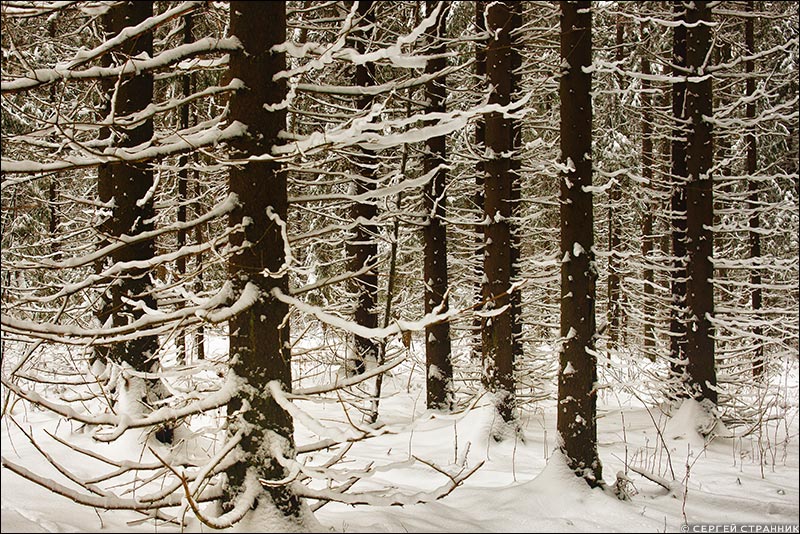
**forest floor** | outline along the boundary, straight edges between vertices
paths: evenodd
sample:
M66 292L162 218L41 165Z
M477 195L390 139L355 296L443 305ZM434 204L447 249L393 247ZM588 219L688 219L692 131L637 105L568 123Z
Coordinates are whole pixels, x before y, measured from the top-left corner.
M337 532L701 532L686 528L698 523L731 524L791 524L796 533L800 514L800 467L798 413L798 364L796 358L784 365L786 376L775 382L782 385L782 416L743 436L744 428L720 429L712 440L704 439L696 429L704 422L698 404L687 402L667 416L659 405L645 405L628 387L611 383L598 398L598 450L608 491L593 490L567 471L556 451L555 386L548 382L541 393L550 398L522 405L519 432L499 442L490 437L494 413L486 397L478 397L456 415L445 415L425 410L425 390L420 365L400 364L385 380L380 420L390 432L355 443L336 469L347 470L369 465L384 466L353 486L351 492L379 491L430 496L449 479L436 469L452 474L485 463L461 485L442 499L405 506L374 506L328 503L315 513L322 529ZM93 511L47 491L3 468L2 473L2 532L179 532L176 526L137 521L141 516L125 511ZM138 460L142 448L136 436L125 436L112 444L93 444L90 438L45 412L17 403L11 411L14 418L57 458L75 467L75 453L55 443L43 433L46 429L90 447L102 448L102 454ZM55 472L7 416L2 419L2 454L6 459L53 478ZM300 401L297 405L329 429L343 424L342 403ZM628 482L621 484L629 499L619 500L611 491L619 475L627 473ZM295 430L298 444L320 439L300 423ZM321 464L331 456L327 451L305 456L308 463ZM210 531L192 518L184 531ZM648 474L670 488L652 482L636 471ZM323 383L331 377L320 376L314 379ZM743 532L766 532L754 528Z

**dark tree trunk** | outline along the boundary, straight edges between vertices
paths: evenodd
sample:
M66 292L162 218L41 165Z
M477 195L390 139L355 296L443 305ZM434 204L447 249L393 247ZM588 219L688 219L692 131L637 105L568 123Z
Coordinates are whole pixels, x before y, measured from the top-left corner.
M753 122L756 116L756 105L752 99L748 99L746 107L746 114L749 124L745 138L747 149L748 198L747 203L750 231L749 235L750 253L750 258L759 261L761 254L758 182L754 179L757 169L757 144ZM755 347L753 355L753 377L760 378L764 372L763 329L761 323L760 311L762 307L762 283L760 271L754 267L750 272L751 295L751 303L755 323L753 327ZM745 22L745 43L747 56L755 55L754 24L753 17L746 17ZM755 93L754 63L752 59L745 62L747 76L746 81L746 93L749 98ZM754 1L748 0L746 10L752 13Z
M205 360L205 352L204 348L205 340L205 329L202 322L198 325L194 340L195 355L198 360ZM199 178L199 171L195 169L193 172L193 179L195 186L194 195L195 199L193 208L194 208L195 217L199 217L203 212L202 202L200 201L202 194L201 184ZM201 294L204 290L203 272L204 258L202 253L198 253L195 260L197 274L194 285L194 290L195 294ZM194 229L195 239L196 244L204 242L203 232L204 224L197 224Z
M488 292L483 281L484 275L483 263L484 259L484 252L485 228L482 217L481 222L475 226L476 239L475 248L475 297L479 309ZM481 158L476 163L476 192L473 199L475 207L479 214L483 217L484 209L485 165ZM473 327L474 335L472 349L473 358L479 360L483 357L483 331L485 327L485 319L477 313L473 320ZM486 69L486 41L477 41L475 51L477 83L482 90L485 83ZM475 121L475 142L477 154L482 158L484 153L485 145L485 121L482 115ZM485 11L486 4L485 0L477 0L475 4L475 14L476 32L481 33L486 30Z
M179 158L178 187L178 201L177 222L185 223L187 219L188 184L189 172L188 166L189 155L183 155ZM183 329L179 329L176 340L179 362L187 362L187 357L185 338L185 333ZM183 44L193 43L192 26L194 15L190 14L183 17L184 31ZM180 110L180 128L185 129L189 128L190 104L186 103ZM182 84L182 95L185 99L191 94L192 74L183 75ZM177 260L176 265L179 275L182 279L186 272L186 256L180 256ZM186 245L187 231L182 228L177 231L177 245L179 249Z
M292 388L288 324L284 322L289 307L273 297L271 291L275 288L287 292L288 276L284 268L284 241L280 230L287 220L287 184L285 172L277 162L261 160L230 167L229 191L237 196L238 206L231 213L229 223L235 225L248 221L244 230L231 236L231 245L239 248L246 240L250 244L229 259L229 277L238 299L247 294L258 296L251 305L229 322L231 370L242 383L238 395L228 403L229 434L245 428L236 463L226 470L228 481L223 509L231 508L236 498L244 492L248 475L278 481L286 476L285 470L263 445L278 440L285 456L294 458L293 423L291 417L271 396L267 385L274 380L285 391ZM280 103L286 96L285 80L273 80L273 75L285 68L285 54L270 52L271 47L285 41L286 25L285 4L281 2L231 2L231 33L241 41L243 49L231 53L229 66L231 77L241 79L246 87L233 94L230 100L230 121L244 123L248 133L230 143L235 159L270 153L286 123L286 109L265 109L265 105ZM270 506L270 499L283 516L300 516L301 502L288 485L266 488L258 498L258 506ZM248 408L239 416L233 415L244 408Z
M645 320L644 329L644 348L647 355L652 358L651 350L655 344L655 327L653 320L654 304L653 306L654 288L653 270L650 257L653 249L653 212L649 197L642 214L642 243L641 248L644 267L642 275L643 279L643 308ZM650 92L651 87L649 79L643 78L641 82L642 86L642 143L641 147L642 159L642 174L647 183L647 187L652 187L654 171L652 128L652 98ZM651 75L651 66L646 50L641 55L641 69L643 74L647 76ZM645 42L645 32L642 28L642 41Z
M571 469L593 487L602 484L602 468L597 452L596 425L596 358L594 350L595 332L595 286L597 274L593 254L593 202L591 190L584 189L592 185L592 129L591 74L583 71L592 64L592 34L590 1L561 2L561 56L564 66L560 80L561 120L561 160L568 169L562 174L560 192L561 216L561 310L560 333L563 343L560 355L557 427L562 450Z
M719 174L714 181L723 184L717 189L723 194L714 196L715 210L715 226L723 222L722 210L726 202L731 202L731 196L733 182L730 178L733 174L731 165L734 158L731 157L731 134L715 137L716 157L719 162ZM720 65L729 62L731 58L731 43L724 41L717 44L714 49L716 63ZM735 246L736 236L730 233L722 233L715 236L715 250L720 251L728 251ZM715 267L715 277L722 282L715 284L715 291L720 295L719 289L721 284L725 284L729 276L729 269L725 267ZM723 91L714 93L714 109L721 108L731 104Z
M672 166L671 173L671 213L673 265L671 271L671 286L672 300L670 326L670 367L671 381L677 385L681 384L686 368L686 193L688 171L686 165L686 114L684 109L686 90L686 81L675 81L672 85L672 110L674 125L672 134L671 155ZM682 3L674 3L675 18L679 25L675 26L673 32L673 77L686 77L686 38L685 13ZM677 390L673 393L683 396L683 392Z
M511 152L513 148L514 134L511 119L503 117L502 113L492 112L485 115L485 140L490 156L485 163L486 172L484 188L486 217L484 269L487 279L487 309L503 310L486 320L483 337L484 384L495 396L496 407L503 421L510 422L514 420L515 386L513 367L513 320L510 295L513 256L511 250L513 244L511 224L513 176L511 170ZM514 90L512 47L513 20L511 2L494 2L488 7L487 26L492 36L488 42L486 57L488 82L494 87L488 103L507 105Z
M53 176L50 180L48 194L49 222L49 227L51 242L51 252L54 261L59 261L62 256L60 251L58 242L56 239L59 223L59 218L57 202L58 200L58 188L57 177ZM55 12L48 23L48 34L50 39L54 39L56 35L56 26L58 12ZM55 107L57 100L57 84L51 84L50 89L50 101Z
M448 308L448 278L446 228L443 223L445 212L447 170L441 167L426 185L424 193L424 203L427 219L424 228L424 248L425 314L430 313L438 308L444 313ZM443 321L427 326L425 330L427 402L428 408L449 411L454 406L453 371L451 358L450 323ZM446 20L449 4L426 0L429 15L437 5L441 5L435 31L429 36L430 54L443 56L427 61L426 73L434 73L446 67L445 46L443 39L446 33ZM442 76L426 83L425 92L427 113L445 113L446 79ZM446 136L436 136L426 140L427 153L424 159L424 169L426 173L446 163Z
M51 178L48 190L49 227L49 230L51 238L51 252L54 261L59 261L62 255L59 248L58 242L55 238L57 235L59 223L58 209L57 205L58 199L58 186L55 178Z
M351 218L356 221L355 234L346 245L347 253L350 259L350 269L355 272L376 262L378 253L376 240L377 228L373 221L377 214L377 205L373 202L355 202L351 210ZM356 304L354 318L356 323L367 328L376 328L378 324L377 304L377 272L371 269L355 277L353 282ZM354 352L348 362L347 369L348 374L360 374L365 371L367 359L376 362L378 357L378 345L371 339L355 335L354 340ZM371 1L359 1L357 11L360 18L359 28L352 31L352 45L360 53L366 53L367 43L375 21L375 10ZM358 161L358 175L355 179L355 194L359 195L375 190L374 174L375 156L371 151L364 150ZM374 85L374 63L357 64L355 75L356 86L364 87ZM361 95L358 101L358 109L366 110L371 107L373 100L372 95Z
M707 399L716 404L717 400L712 317L714 312L713 271L713 185L710 171L713 160L713 140L710 122L704 118L712 115L712 86L710 76L698 81L687 82L686 103L687 115L691 122L686 153L688 175L687 202L687 233L686 246L688 263L687 272L687 296L686 353L688 364L688 377L693 395L700 400ZM698 1L691 4L687 11L687 66L693 76L701 76L711 44L710 27L703 23L711 21L711 12L707 2Z
M146 162L130 163L113 162L100 171L99 185L101 202L107 198L113 201L112 216L107 226L113 240L122 236L132 236L154 230L153 171ZM148 269L131 268L112 285L110 314L114 326L123 326L143 316L143 311L129 301L139 301L151 309L157 308L152 295ZM140 73L122 80L115 92L115 116L124 116L141 111L153 101L153 75L146 73ZM143 336L111 346L109 355L114 361L123 362L140 371L152 370L158 345L157 336ZM153 15L153 2L121 2L110 9L106 18L107 29L116 36L126 27L137 25ZM145 261L156 255L154 239L145 239L113 250L112 257L113 263ZM153 135L153 121L147 120L132 129L116 125L116 147L134 147L150 141ZM144 33L136 39L125 42L120 50L124 57L134 57L143 53L153 56L153 39L151 33Z
M98 166L97 183L97 197L99 202L107 207L112 199L112 176L110 163L104 163ZM104 120L110 113L114 84L113 80L103 79L100 83L102 99L99 121ZM101 326L107 324L111 314L111 290L109 286L99 297L99 306L96 312L97 321ZM109 244L108 238L112 235L111 224L112 217L102 213L99 217L96 228L99 236L96 248L101 249ZM92 361L107 362L110 355L110 348L106 345L94 346ZM102 24L105 34L109 37L113 37L113 10L109 10L102 17ZM94 262L94 274L99 275L107 266L107 258L101 258ZM111 53L101 55L100 61L101 67L109 67L114 63ZM99 129L99 139L106 140L111 137L111 130L109 126L104 126Z
M613 349L617 349L620 331L620 281L619 268L620 230L618 226L618 215L617 211L621 198L621 188L619 184L612 184L609 191L608 228L608 246L609 246L607 291L608 303L608 325L609 347ZM624 29L622 17L618 16L615 26L616 33L615 40L616 51L615 56L616 61L620 63L624 60ZM622 95L618 96L619 113L622 113ZM624 80L619 74L617 77L620 88Z

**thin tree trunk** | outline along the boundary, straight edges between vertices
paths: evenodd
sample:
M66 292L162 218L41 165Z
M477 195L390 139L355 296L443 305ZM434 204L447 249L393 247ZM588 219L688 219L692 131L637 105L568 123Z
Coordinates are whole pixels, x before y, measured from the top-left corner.
M178 185L178 201L177 222L185 223L187 219L188 179L189 171L188 167L189 155L183 155L179 158ZM179 329L176 342L179 362L187 362L187 354L184 329ZM193 42L192 28L193 18L192 13L183 17L184 30L183 43L187 44ZM190 104L185 104L180 111L180 128L184 130L189 128ZM182 95L185 99L191 94L192 74L185 74L182 80ZM186 256L181 256L177 259L176 266L181 280L186 273ZM179 249L186 245L187 231L182 228L177 231L177 245Z
M391 319L396 273L397 256L399 233L399 222L396 216L393 222L392 242L390 248L390 257L383 325L384 328L388 327ZM376 422L379 414L380 399L382 392L383 377L385 373L381 373L377 375L375 383L375 391L370 412L367 417L367 421L371 424ZM385 364L386 350L386 341L384 338L379 344L378 358L377 365L379 366ZM402 206L402 192L397 192L395 210L399 214ZM407 156L406 146L404 145L401 167L401 174L403 174L406 166Z
M711 321L714 313L713 268L713 185L710 173L713 160L713 142L711 124L706 118L712 115L712 87L710 77L698 81L690 80L687 84L686 103L687 115L691 122L686 154L689 181L686 195L687 205L687 297L686 354L688 362L688 377L693 395L700 400L708 399L716 405L717 399L716 385L714 329ZM708 2L698 1L691 4L687 10L687 65L692 75L701 76L706 65L711 39L709 26L705 22L711 21L711 11Z
M731 163L733 159L731 156L730 135L720 135L715 140L717 146L716 157L719 162L725 164L720 166L720 174L714 182L722 182L721 195L715 195L715 226L724 221L720 213L725 201L732 201L729 196L732 192L732 172ZM731 58L731 43L722 41L714 49L717 64L727 63ZM719 251L730 250L735 244L736 236L722 234L715 237L715 248ZM728 277L729 268L723 267L717 267L715 277L724 284ZM715 92L714 99L714 107L719 108L728 105L722 92ZM718 288L720 284L715 284ZM718 290L716 294L721 294Z
M202 321L198 326L194 337L195 357L199 360L205 359L205 329ZM200 216L203 211L201 200L202 190L199 178L199 172L196 168L192 173L195 186L194 193L195 200L193 208L196 217ZM204 290L203 268L204 257L202 253L197 253L196 260L197 275L193 289L196 294L202 294ZM204 224L198 224L194 227L195 241L198 244L204 241L203 232Z
M643 274L643 308L645 320L644 329L644 344L645 353L652 359L651 349L655 346L655 327L653 320L654 304L653 306L654 288L653 270L650 256L653 249L653 213L649 197L642 214L642 243L641 248L644 265ZM647 187L652 187L654 171L652 128L652 102L650 81L646 77L641 80L642 88L642 143L641 147L642 159L642 174L647 183ZM646 50L641 57L641 72L648 77L651 73L650 63ZM645 33L643 25L641 34L643 43L645 40Z
M346 245L351 271L358 271L376 262L378 253L376 240L377 227L373 222L377 214L377 205L373 202L355 202L351 210L351 216L354 221L360 221L356 226L354 235ZM354 318L356 323L367 328L377 328L378 318L376 307L377 299L377 274L373 268L355 277L353 282L356 304ZM354 350L348 360L347 371L350 375L363 373L366 369L366 360L377 361L377 344L371 339L354 335ZM357 11L361 19L359 26L368 30L358 29L352 32L353 45L358 52L364 54L367 49L367 40L375 21L375 12L372 1L359 1ZM358 175L354 180L356 196L375 190L374 174L375 154L365 149L359 159ZM375 85L374 74L375 67L372 62L356 65L355 80L357 86L365 87ZM358 107L361 111L371 108L373 96L364 94L358 98Z
M271 480L282 480L287 474L266 444L281 448L285 457L294 458L293 420L269 393L268 384L274 381L285 391L291 389L291 361L287 316L288 306L271 296L273 289L288 291L288 275L284 269L284 241L281 232L287 221L287 175L278 162L259 160L230 168L229 189L238 199L237 207L230 214L230 226L248 222L244 230L231 236L231 245L238 248L246 241L250 244L229 259L228 275L238 299L248 294L255 298L251 306L229 321L231 371L241 383L238 393L228 404L229 434L245 429L234 464L226 469L227 481L223 509L230 510L255 477ZM274 45L284 42L286 30L285 4L281 2L259 2L235 1L230 5L231 31L242 43L242 49L231 53L229 66L231 77L241 79L246 87L230 97L230 122L239 121L247 127L247 134L230 142L234 157L243 159L253 155L269 154L286 124L286 110L267 107L281 102L286 96L285 79L274 80L272 76L285 69L285 54L270 51ZM302 509L301 501L288 484L259 489L257 506L275 506L283 517L300 517Z
M396 278L397 256L399 244L399 221L398 216L401 212L402 204L402 192L397 192L395 210L396 215L393 220L392 237L390 252L389 272L387 284L386 298L382 328L388 327L392 317L392 308ZM367 417L368 423L375 423L378 417L384 372L376 376L375 392L370 413ZM402 147L402 153L399 171L401 176L405 176L408 160L408 146L405 142ZM386 349L386 338L379 343L379 353L378 365L385 363ZM406 107L406 118L411 117L411 95L412 89L408 88L409 92Z
M484 280L484 243L485 239L484 210L485 165L482 159L485 147L485 123L484 116L479 116L475 123L475 142L476 150L481 158L476 162L475 175L476 190L473 200L475 207L482 216L481 222L475 225L475 268L474 272L475 286L475 298L479 308L489 292ZM475 360L482 360L483 354L483 331L485 327L485 320L481 315L476 313L473 320L473 332L472 355ZM475 57L476 61L475 65L477 82L482 89L484 85L486 73L486 43L482 41L476 41ZM475 4L475 16L476 32L481 33L486 30L485 12L486 4L485 0L477 0Z
M596 391L597 375L594 345L595 333L595 294L596 272L593 253L593 201L590 187L592 183L592 129L591 74L585 71L592 63L592 24L589 1L561 2L561 56L564 67L560 81L561 119L561 158L567 170L562 173L560 191L561 217L561 309L560 332L563 343L561 350L558 383L559 407L557 425L562 450L571 469L593 487L602 484L602 468L597 452L596 421Z
M59 249L58 241L56 239L59 223L57 203L58 199L58 188L57 177L53 175L50 179L48 194L49 224L49 229L51 241L51 252L54 261L59 261L62 255ZM56 34L56 23L58 19L58 12L54 12L48 23L48 34L51 40L55 38ZM52 105L56 105L56 98L57 84L50 84L50 100Z
M609 193L608 224L608 278L607 283L609 348L616 349L618 345L620 331L620 281L619 268L620 230L618 226L618 215L617 210L621 197L621 188L619 184L612 184ZM615 26L616 33L615 40L616 49L615 58L620 64L624 59L624 29L622 17L618 15ZM623 77L619 74L617 77L620 87L623 82ZM618 95L618 106L622 108L622 96ZM617 112L622 113L621 109Z
M752 97L755 93L754 62L751 58L745 62L747 76L746 81L746 94L749 98L746 107L746 115L750 124L747 129L745 139L747 151L748 198L747 203L750 231L749 235L750 253L750 259L760 260L761 255L758 181L754 179L757 169L757 145L754 122L756 115L756 106ZM753 377L760 378L764 372L763 329L761 323L760 311L762 307L762 283L760 271L754 267L750 273L751 304L755 322L753 329L755 348L753 355ZM745 22L745 43L747 56L755 55L754 24L753 17L746 17ZM752 13L754 9L753 1L749 0L746 5L746 11Z
M685 109L686 81L675 81L672 85L672 111L674 123L671 148L671 213L673 265L671 271L671 288L672 298L670 328L670 368L671 382L676 385L681 384L686 367L686 195L688 171L686 165L686 114ZM673 30L673 77L686 77L686 39L685 12L682 4L674 3L675 21L679 23ZM685 393L676 389L675 394L683 397Z
M443 223L446 204L446 169L440 168L426 185L424 193L424 206L426 217L424 228L424 277L425 285L424 308L426 314L438 309L442 313L448 310L448 280L446 228ZM449 411L454 407L453 370L451 358L450 325L446 320L426 326L425 331L427 403L429 409ZM447 61L443 54L447 52L443 39L446 32L445 25L449 4L431 0L426 1L428 15L439 5L440 9L434 34L429 35L430 51L432 55L442 54L427 61L426 73L434 73L445 68ZM442 76L425 83L426 109L427 113L445 113L446 79ZM426 142L427 152L423 161L424 172L428 173L446 162L446 139L444 135L429 138Z

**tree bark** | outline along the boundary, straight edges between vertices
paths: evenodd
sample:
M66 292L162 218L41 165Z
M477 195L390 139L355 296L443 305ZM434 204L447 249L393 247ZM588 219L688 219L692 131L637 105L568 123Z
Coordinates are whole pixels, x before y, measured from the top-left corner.
M475 123L475 142L476 150L479 156L475 169L475 178L476 190L473 200L475 207L480 215L484 215L485 164L482 158L485 150L485 117L479 116ZM479 309L488 292L484 282L484 272L483 265L485 250L484 244L485 236L484 216L480 222L475 225L475 297ZM486 74L486 41L476 41L475 58L475 70L478 86L482 90L484 86ZM475 360L482 360L483 350L483 331L485 327L485 319L477 313L473 320L473 329L474 335L472 349L472 355ZM477 0L475 4L475 16L476 32L481 33L486 31L485 9L486 5L485 0Z
M671 154L672 167L671 172L671 205L672 251L673 261L670 280L672 297L670 325L670 381L677 386L673 393L681 397L685 394L677 389L682 385L686 367L686 194L688 172L686 165L686 114L685 109L686 81L673 81L672 88L672 112L674 124L672 133ZM673 31L673 77L686 77L686 39L685 12L682 4L674 3L676 25Z
M424 309L426 314L438 309L442 313L448 310L448 281L446 228L443 223L445 215L447 170L441 167L425 186L424 203L426 218L424 229L424 276L425 286ZM453 369L451 357L450 324L445 320L425 327L427 404L429 409L450 411L454 405ZM428 15L439 5L441 6L434 33L428 36L431 55L443 54L427 61L426 73L434 73L445 68L447 60L444 56L446 49L443 39L446 33L446 20L449 4L433 0L426 0ZM425 83L426 113L444 113L446 109L446 80L444 75ZM424 173L432 172L437 166L446 164L446 136L435 136L426 141L427 152L424 161Z
M514 139L512 121L496 111L485 115L485 141L489 155L485 163L486 172L484 188L486 217L484 269L487 279L486 310L497 310L497 314L487 319L483 331L484 386L495 395L495 403L502 421L510 422L514 420L515 386L513 367L513 319L510 295L513 256L511 250L513 244L511 226L513 177L511 171L511 155ZM495 2L488 6L487 27L492 36L488 42L486 60L488 80L493 88L489 104L509 105L514 89L512 47L513 16L510 2Z
M194 338L195 354L197 360L201 360L205 359L205 327L201 322L197 327ZM201 294L204 290L203 268L204 262L204 254L198 253L195 258L195 262L197 273L193 289L196 294ZM193 179L195 186L194 192L195 201L193 206L195 215L198 218L203 212L203 208L200 200L202 193L201 184L199 178L199 172L196 168L193 172ZM196 244L204 242L203 232L204 224L197 224L194 229L195 239Z
M230 167L229 189L238 199L237 207L230 214L229 225L245 224L244 230L231 236L230 242L233 247L247 246L229 259L228 273L237 298L246 292L257 292L255 303L229 321L231 372L242 382L237 395L228 403L229 435L246 428L236 457L238 461L226 470L228 480L222 509L230 509L238 496L245 491L247 479L254 476L269 480L281 480L287 474L269 448L279 447L283 455L290 458L295 456L292 417L270 396L267 384L275 380L284 391L292 388L288 324L285 320L289 307L270 295L273 289L288 290L282 230L287 220L287 175L278 162L259 160ZM285 55L270 51L272 46L284 42L286 30L285 4L281 2L259 2L235 1L230 5L231 31L242 43L242 49L231 53L229 66L231 77L241 79L246 87L232 95L230 101L230 121L245 124L247 134L230 142L233 157L243 159L253 156L270 153L286 123L286 109L268 109L267 106L280 103L286 96L285 79L274 80L272 76L285 69ZM300 517L301 501L287 484L263 489L257 497L258 506L274 505L283 516Z
M655 344L655 326L652 319L654 310L654 275L650 256L653 249L653 214L651 200L648 195L642 214L642 240L641 249L644 266L642 275L643 279L643 308L645 320L644 329L644 349L649 358L654 358L651 351ZM641 95L642 105L642 142L641 146L642 162L642 175L647 183L647 187L652 187L654 172L654 167L652 129L652 98L650 92L651 87L650 82L646 77L641 80L642 91ZM647 76L651 75L651 66L646 50L641 56L641 69L643 74ZM645 43L645 29L643 25L641 34L642 40Z
M688 363L687 376L693 396L699 400L709 400L715 404L717 400L712 317L714 313L713 268L713 185L710 173L713 160L713 141L711 124L708 119L712 114L712 87L711 80L704 71L711 41L710 30L707 24L711 19L711 11L708 2L698 1L688 5L686 16L687 22L687 66L692 77L687 83L686 104L687 113L691 125L687 142L686 159L689 180L686 194L687 208L686 214L687 230L686 246L688 263L687 296L686 353Z
M620 331L620 279L619 268L620 230L618 226L618 218L617 209L621 199L621 189L620 184L612 184L609 190L608 231L608 274L607 287L608 309L608 338L609 348L616 349L618 345ZM618 15L615 26L615 44L616 48L615 57L616 61L620 63L624 60L624 29L622 17ZM616 102L619 107L618 112L622 114L622 96L618 94ZM624 78L620 75L616 75L621 89Z
M752 97L755 93L754 62L751 58L744 63L747 75L746 82L746 94L748 98L745 113L749 123L746 133L748 190L747 208L749 215L749 234L750 258L758 261L761 256L759 200L758 182L754 179L757 169L757 145L754 122L756 115L756 106ZM760 378L764 372L763 328L761 324L760 311L762 307L762 281L760 271L754 267L750 273L751 308L754 314L754 323L753 330L755 346L753 356L752 369L754 377ZM753 17L746 17L745 22L745 43L747 56L755 55L754 22ZM746 5L746 11L752 13L754 9L753 1L749 0Z
M59 243L56 239L59 223L58 202L58 189L57 176L50 177L48 194L49 228L51 243L51 252L53 261L60 261L62 256L59 247ZM56 37L56 24L58 20L58 12L55 12L48 22L48 34L51 40ZM50 93L50 101L53 106L57 105L56 84L51 84L49 89Z
M354 235L345 246L350 260L350 269L354 272L376 262L378 253L376 240L377 226L373 223L378 211L375 202L357 202L352 205L351 214L353 221L357 221ZM356 323L367 328L376 328L378 324L377 304L377 273L371 269L353 278L353 289L355 295L356 305L354 317ZM378 345L371 339L354 335L354 350L348 360L347 371L348 375L361 374L366 370L366 360L378 361ZM352 30L351 45L361 54L367 52L367 41L375 21L375 11L372 1L358 1L357 12L360 18L359 28ZM358 171L354 181L356 196L375 190L374 173L375 157L371 151L364 150L358 160ZM375 65L371 62L356 65L355 80L357 86L365 87L375 85ZM363 110L369 109L373 101L373 95L361 95L358 100L358 109Z
M183 155L179 158L178 185L178 199L177 222L185 223L187 219L188 184L189 171L188 167L189 155ZM179 362L187 362L187 353L185 339L185 333L184 329L178 329L176 342ZM193 42L193 33L192 29L193 15L189 14L183 17L184 30L183 43L187 44ZM189 127L190 109L190 104L186 103L180 110L180 128L184 130ZM187 74L182 77L182 95L185 99L191 94L192 74ZM179 249L186 245L187 231L182 228L177 231L177 245ZM186 274L186 256L180 256L176 263L177 270L180 277Z
M153 171L146 162L133 163L113 162L100 171L98 186L101 202L112 201L111 216L106 227L113 241L124 236L132 236L154 230ZM157 306L152 294L148 268L129 268L111 287L111 301L104 320L110 316L114 326L121 326L134 321L143 315L143 311L130 301L140 302L152 310ZM113 96L115 116L125 116L144 110L153 100L153 75L148 73L139 73L120 81ZM140 371L154 370L158 341L157 336L143 336L113 345L108 352L113 361L123 362ZM123 2L112 7L105 18L107 31L117 36L124 28L141 23L153 14L153 2ZM120 125L115 125L116 147L134 147L150 141L153 135L153 120L149 119L130 129ZM113 250L112 261L116 264L123 262L145 261L155 256L155 243L153 239L145 239ZM153 34L148 32L122 44L119 51L125 59L141 54L153 55Z
M561 176L560 196L561 212L561 309L560 332L562 340L558 381L558 407L557 426L562 450L571 469L593 487L602 485L602 468L597 452L596 423L596 358L594 350L595 334L595 286L597 274L593 253L593 202L591 190L584 189L592 185L592 129L591 74L584 71L592 64L592 28L590 1L561 2L561 45L562 75L560 80L561 120L561 160L566 169Z

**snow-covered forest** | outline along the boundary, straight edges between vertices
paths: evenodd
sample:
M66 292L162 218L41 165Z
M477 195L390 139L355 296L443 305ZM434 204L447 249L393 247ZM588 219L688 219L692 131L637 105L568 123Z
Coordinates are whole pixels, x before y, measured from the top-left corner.
M798 87L798 2L762 1L681 2L395 1L2 1L2 532L188 531L437 532L701 531L702 523L772 524L797 532L800 504Z

